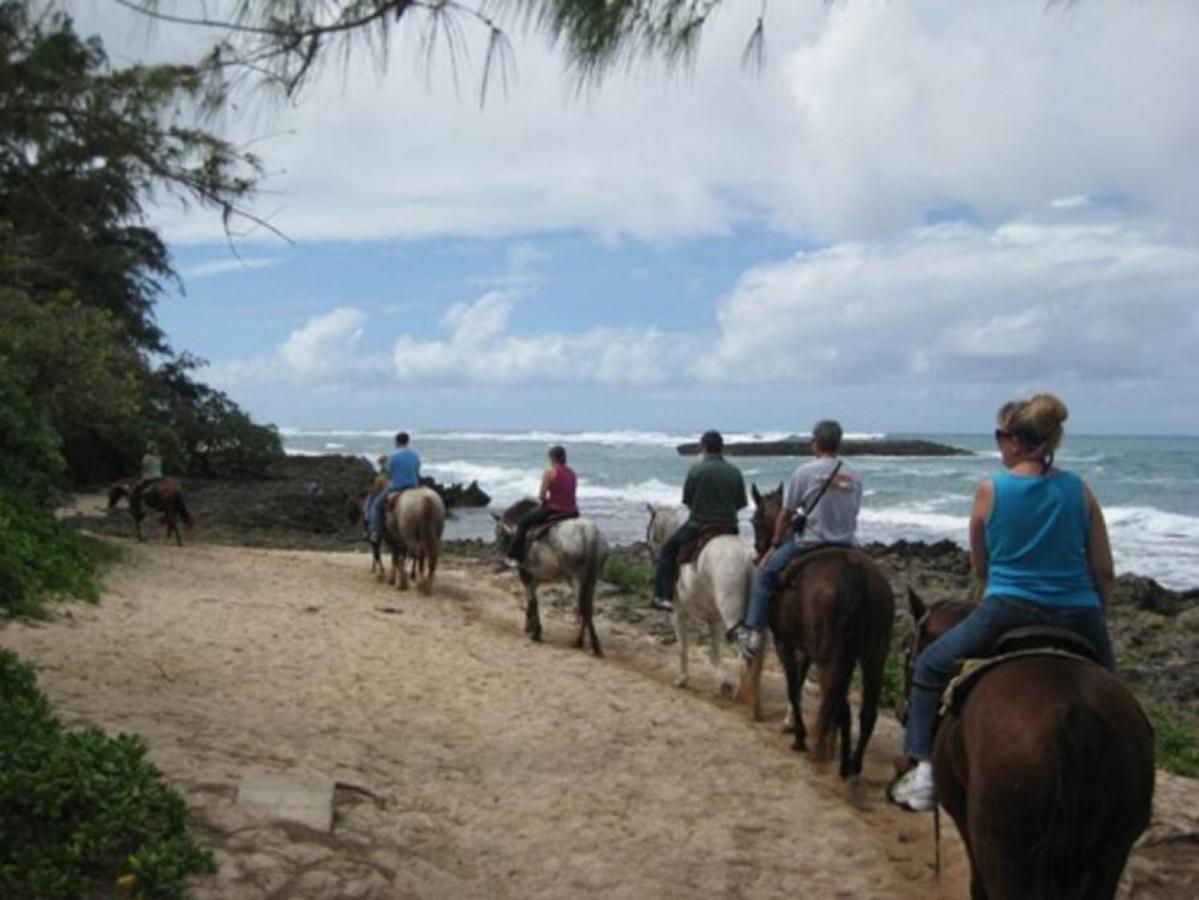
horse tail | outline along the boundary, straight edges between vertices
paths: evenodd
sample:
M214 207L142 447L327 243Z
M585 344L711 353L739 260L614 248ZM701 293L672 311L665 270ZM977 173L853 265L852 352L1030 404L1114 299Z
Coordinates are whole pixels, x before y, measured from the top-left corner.
M1104 835L1107 806L1103 786L1104 749L1112 740L1105 722L1091 707L1075 703L1057 723L1055 738L1056 756L1043 835L1035 850L1033 895L1072 900L1090 895L1094 855Z
M427 569L420 583L421 590L426 594L431 592L433 580L437 565L440 547L440 537L437 522L438 515L433 495L427 495L423 497L417 525L420 551Z
M855 665L861 653L862 636L864 631L864 615L867 598L867 580L865 571L859 562L847 558L839 575L833 611L833 620L828 630L832 637L831 660L817 716L816 758L827 758L838 729L840 713L846 704Z

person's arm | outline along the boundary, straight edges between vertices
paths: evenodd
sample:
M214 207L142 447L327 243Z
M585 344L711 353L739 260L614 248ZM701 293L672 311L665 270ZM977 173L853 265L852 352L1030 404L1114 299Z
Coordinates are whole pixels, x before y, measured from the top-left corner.
M682 504L689 509L690 509L694 494L695 484L694 468L689 471L684 484L682 499Z
M1115 586L1115 567L1108 533L1103 513L1099 504L1088 486L1084 485L1089 524L1086 552L1088 564L1096 590L1100 597L1102 604L1106 607L1114 594Z
M550 486L556 474L552 468L547 468L543 473L541 480L538 497L540 503L544 504L548 499Z
M973 573L978 583L985 585L988 575L988 560L986 542L986 523L991 511L993 502L993 486L990 478L982 478L978 484L973 502L969 526L970 560Z
M738 511L746 508L749 504L746 492L744 478L742 475L739 480L739 483L737 499L737 507Z

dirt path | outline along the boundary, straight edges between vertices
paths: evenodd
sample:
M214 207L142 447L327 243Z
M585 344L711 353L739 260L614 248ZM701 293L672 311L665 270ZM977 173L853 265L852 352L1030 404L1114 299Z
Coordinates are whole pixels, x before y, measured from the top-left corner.
M103 606L71 608L70 619L38 627L17 625L0 632L0 641L36 664L43 685L69 724L92 723L145 736L155 761L194 807L202 840L216 849L222 872L195 884L196 897L519 897L600 894L609 897L963 897L966 873L959 845L947 825L946 869L938 886L931 874L930 820L896 813L879 801L898 730L883 721L856 804L838 780L789 751L774 722L751 725L742 710L714 698L700 666L691 691L673 689L674 651L610 622L600 627L608 658L601 661L567 647L571 624L564 614L549 616L546 645L532 646L519 631L519 611L508 580L464 560L443 572L434 597L397 593L370 580L364 556L211 547L130 546L129 559L111 572ZM259 819L233 804L238 777L253 771L313 772L368 787L385 797L386 807L339 790L336 825L330 836ZM782 713L777 683L767 695L775 713Z

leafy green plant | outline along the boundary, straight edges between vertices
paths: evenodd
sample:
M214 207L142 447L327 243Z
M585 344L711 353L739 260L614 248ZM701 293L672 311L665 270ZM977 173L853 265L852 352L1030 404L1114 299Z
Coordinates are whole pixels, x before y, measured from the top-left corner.
M182 797L168 786L146 756L146 748L138 738L125 735L111 737L95 727L79 732L66 732L37 687L33 672L10 652L0 648L0 897L70 898L113 891L119 880L144 898L178 898L184 896L187 876L216 870L212 854L196 845L187 834L187 813Z
M46 599L76 598L94 602L99 600L98 568L119 556L119 549L65 528L39 506L0 486L0 616L41 616Z
M648 593L652 588L654 581L654 572L649 566L630 562L617 556L611 556L606 559L601 570L600 578L629 594L639 594Z
M883 676L883 684L880 701L881 705L885 707L894 707L897 701L902 698L904 690L904 648L893 640L891 648L886 660Z
M1155 731L1157 765L1174 774L1194 778L1199 776L1199 742L1194 729L1178 718L1162 705L1154 705L1147 710Z

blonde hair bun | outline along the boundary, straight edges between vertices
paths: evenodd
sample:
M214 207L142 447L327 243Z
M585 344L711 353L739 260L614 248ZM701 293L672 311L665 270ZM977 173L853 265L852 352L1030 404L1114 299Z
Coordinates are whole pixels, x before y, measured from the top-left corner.
M1028 400L1024 412L1024 417L1033 424L1039 434L1046 436L1061 428L1063 424L1068 418L1068 409L1061 399L1050 393L1038 393Z

